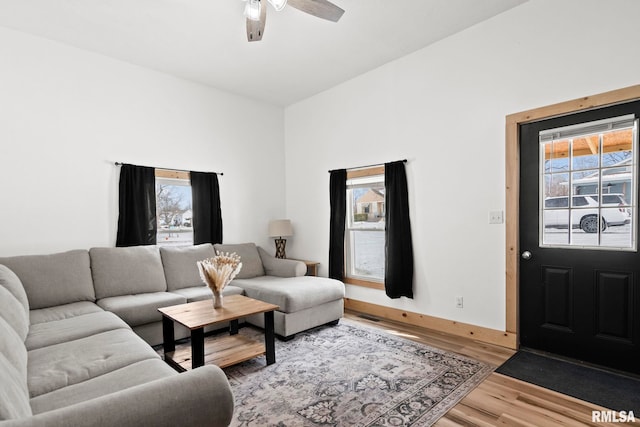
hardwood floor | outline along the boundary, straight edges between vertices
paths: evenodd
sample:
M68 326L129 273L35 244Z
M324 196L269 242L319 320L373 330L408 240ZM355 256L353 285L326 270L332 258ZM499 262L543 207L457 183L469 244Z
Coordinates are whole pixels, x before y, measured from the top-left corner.
M461 426L525 426L529 427L562 426L612 426L627 425L640 426L640 414L635 415L636 423L614 423L592 422L592 411L607 409L571 397L493 372L487 379L469 394L434 425L438 427ZM346 311L345 318L358 323L383 330L388 333L410 339L442 349L454 352L497 366L501 364L513 354L513 350L441 333L414 326L407 325L381 319L377 319L351 311Z

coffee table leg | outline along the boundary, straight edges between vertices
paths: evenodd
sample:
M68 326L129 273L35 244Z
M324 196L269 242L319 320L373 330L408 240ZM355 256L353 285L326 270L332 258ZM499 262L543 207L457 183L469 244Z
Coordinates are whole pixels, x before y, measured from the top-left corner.
M191 339L192 361L192 369L202 366L204 366L204 330L205 329L201 328L191 330Z
M163 350L165 355L170 352L175 351L175 347L174 328L173 321L169 318L163 315L163 321L162 325L163 327Z
M231 320L229 325L230 335L234 335L238 334L239 327L239 323L238 319L234 319L236 320Z
M265 339L266 361L268 366L275 363L275 344L274 321L274 311L268 311L264 313L265 327L264 325Z

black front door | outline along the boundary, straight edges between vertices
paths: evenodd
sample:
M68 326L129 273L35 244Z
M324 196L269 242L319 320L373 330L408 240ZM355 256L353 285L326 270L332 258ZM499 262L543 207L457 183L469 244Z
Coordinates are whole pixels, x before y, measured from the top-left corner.
M522 125L520 131L520 276L519 302L520 344L525 347L546 351L629 372L640 373L640 260L637 223L638 187L637 119L640 115L640 101L627 103Z

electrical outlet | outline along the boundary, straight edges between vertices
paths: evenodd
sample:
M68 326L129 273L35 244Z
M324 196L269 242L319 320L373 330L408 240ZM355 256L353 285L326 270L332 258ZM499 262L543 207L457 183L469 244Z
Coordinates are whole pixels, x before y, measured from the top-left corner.
M489 224L502 224L503 222L503 211L490 211L489 214Z
M455 302L456 308L463 308L463 298L462 296L458 296L455 298Z

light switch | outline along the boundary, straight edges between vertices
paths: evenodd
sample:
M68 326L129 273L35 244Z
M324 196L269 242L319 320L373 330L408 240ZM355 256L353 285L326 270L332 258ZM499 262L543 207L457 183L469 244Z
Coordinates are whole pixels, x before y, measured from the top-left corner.
M489 224L502 224L503 222L503 211L490 211L489 214Z

